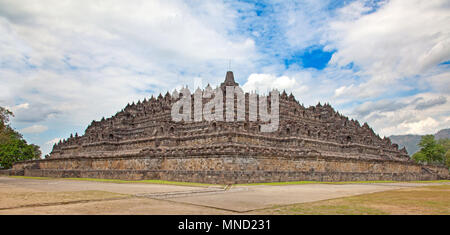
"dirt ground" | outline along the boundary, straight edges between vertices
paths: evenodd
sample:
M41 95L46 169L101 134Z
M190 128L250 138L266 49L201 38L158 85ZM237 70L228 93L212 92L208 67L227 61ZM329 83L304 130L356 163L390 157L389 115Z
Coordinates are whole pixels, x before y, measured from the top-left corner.
M450 213L445 207L450 208L449 201L445 198L450 198L450 183L381 183L359 184L307 184L270 186L266 185L250 186L236 186L225 189L219 186L199 187L141 183L122 183L87 181L62 179L38 179L7 177L0 177L0 214L385 214L392 210L394 214L426 214L434 213L443 214ZM421 202L410 201L416 209L406 210L409 206L405 203L400 207L387 203L375 203L387 198L392 202L399 196L399 202L408 201L408 194L413 198L419 198Z

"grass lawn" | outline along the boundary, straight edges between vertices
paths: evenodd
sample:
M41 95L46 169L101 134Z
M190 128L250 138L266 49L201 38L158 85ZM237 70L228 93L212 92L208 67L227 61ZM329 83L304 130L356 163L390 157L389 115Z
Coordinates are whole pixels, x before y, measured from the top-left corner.
M8 177L30 179L44 179L46 180L57 179L78 180L85 181L110 182L113 183L139 183L162 184L174 185L191 186L201 186L205 187L212 186L224 186L226 185L188 182L169 181L161 180L129 180L111 179L89 178L63 178L41 177L19 176L10 176ZM232 186L246 186L267 185L271 186L284 185L312 184L352 184L375 183L450 183L450 180L435 180L433 181L355 181L333 182L309 181L299 181L279 182L259 183L239 184L235 184Z
M372 215L395 214L437 214L450 215L450 185L438 185L436 186L431 186L408 188L349 197L321 201L309 203L305 203L275 207L255 212L261 214L309 214L320 215L324 214L341 215Z
M280 182L259 183L239 184L235 184L235 186L243 186L262 185L269 185L273 186L282 185L287 185L308 184L356 184L377 183L450 183L450 180L433 180L431 181L352 181L332 182L311 181L300 181Z
M201 187L216 186L222 186L224 185L210 184L199 183L189 182L167 181L163 180L129 180L111 179L89 178L63 178L41 177L19 176L8 176L11 177L16 178L33 179L54 180L54 179L65 180L69 180L90 181L102 182L119 183L139 183L160 184L172 185L191 186L197 186Z

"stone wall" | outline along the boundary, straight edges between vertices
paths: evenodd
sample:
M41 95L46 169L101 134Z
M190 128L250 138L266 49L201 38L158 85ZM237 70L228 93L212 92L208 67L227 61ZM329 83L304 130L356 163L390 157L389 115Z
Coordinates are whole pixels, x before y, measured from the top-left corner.
M416 180L430 180L449 179L448 168L435 166L426 166L408 162L369 160L346 159L329 157L310 156L296 157L267 155L263 156L247 156L230 154L210 155L174 156L166 155L157 157L150 154L142 155L119 157L84 157L28 161L15 164L12 171L21 172L26 176L63 177L100 178L131 180L155 179L175 181L227 184L265 182L294 181L361 181L384 180L409 181Z

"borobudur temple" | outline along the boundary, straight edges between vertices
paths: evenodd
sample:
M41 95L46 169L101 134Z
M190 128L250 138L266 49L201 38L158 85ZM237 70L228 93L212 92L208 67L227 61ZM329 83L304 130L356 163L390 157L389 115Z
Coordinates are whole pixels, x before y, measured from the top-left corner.
M251 94L245 92L245 117L234 121L195 119L191 114L191 121L173 121L171 115L172 105L183 97L175 93L161 95L129 105L112 117L92 122L87 128L84 135L75 134L55 145L52 151L46 159L27 161L16 163L8 173L14 175L60 177L104 178L132 180L151 179L226 184L287 181L350 181L395 180L403 181L449 179L448 167L417 164L412 161L404 148L399 150L397 145L392 143L388 137L381 138L365 122L362 126L357 120L352 120L336 111L328 104L305 107L296 100L294 96L283 91L279 96L279 121L277 130L272 132L261 132L261 127L264 123L259 117L252 119L249 111L252 107L250 100ZM234 78L233 73L228 71L224 82L216 90L222 90L224 102L226 87L239 87ZM203 106L213 99L201 97ZM212 88L208 85L204 90L196 90L201 94ZM237 111L237 101L233 94L234 105ZM271 100L268 94L267 100L269 108ZM267 98L256 95L258 100ZM195 112L194 101L191 108ZM194 100L195 93L189 97ZM227 109L225 101L223 111Z

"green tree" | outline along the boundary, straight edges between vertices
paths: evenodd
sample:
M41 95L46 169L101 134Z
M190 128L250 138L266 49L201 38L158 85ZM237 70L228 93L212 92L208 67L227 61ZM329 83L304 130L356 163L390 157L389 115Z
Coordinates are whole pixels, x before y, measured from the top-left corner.
M450 150L450 139L448 138L443 138L445 139L440 139L438 140L438 144L442 145L446 151Z
M444 148L446 152L444 157L446 166L450 167L450 139L446 138L444 139L442 139L438 140L438 143L442 145Z
M13 116L13 113L10 111L0 106L0 127L2 130L9 121L9 116Z
M446 158L445 162L446 166L450 168L450 150L448 150L445 155L445 160Z
M41 152L39 146L33 144L29 144L23 139L22 135L13 129L8 125L10 115L13 116L13 113L6 109L0 106L0 168L10 168L14 162L25 160L36 159L40 158Z
M421 138L420 144L419 142L418 146L422 148L416 153L411 157L417 162L424 163L445 163L445 155L446 151L443 145L439 143L435 140L433 135L426 135Z

